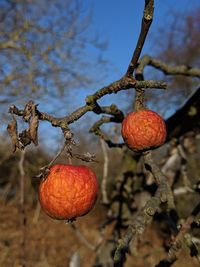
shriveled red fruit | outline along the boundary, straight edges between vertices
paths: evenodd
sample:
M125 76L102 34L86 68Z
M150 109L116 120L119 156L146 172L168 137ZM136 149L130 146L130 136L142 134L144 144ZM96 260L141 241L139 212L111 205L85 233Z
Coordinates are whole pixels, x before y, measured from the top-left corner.
M95 174L89 167L85 166L64 165L58 164L51 167L48 176L40 183L39 190L39 198L41 206L45 213L51 217L55 219L66 220L72 220L77 217L82 216L88 213L93 207L95 203L97 198L98 188L98 182L97 178Z
M165 142L166 136L166 126L164 121L160 115L153 111L149 110L140 110L138 111L129 113L125 118L122 123L122 128L121 132L124 140L128 147L134 151L143 151L155 148L161 146Z

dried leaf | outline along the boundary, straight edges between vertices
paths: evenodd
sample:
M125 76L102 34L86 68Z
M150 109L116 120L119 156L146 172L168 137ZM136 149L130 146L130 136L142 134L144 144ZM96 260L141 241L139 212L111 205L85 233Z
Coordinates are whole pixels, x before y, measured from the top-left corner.
M29 122L31 118L32 114L32 110L34 105L34 103L31 99L26 105L23 112L23 117L24 121Z
M29 129L30 137L32 141L35 145L38 145L38 132L39 120L37 115L36 115L33 117L32 118L29 125Z
M31 141L29 129L26 129L22 131L19 135L19 141L22 148L22 149L31 143Z
M89 162L99 162L96 160L96 156L94 154L90 154L89 152L86 153L82 155L78 154L74 154L72 155L78 159L81 159L82 161Z
M14 114L20 113L19 112L18 108L15 106L15 105L11 105L9 108L9 113Z
M17 133L17 122L14 116L13 115L13 120L12 122L8 124L7 129L8 132L11 138L12 142L13 149L13 153L19 149L20 149L20 146Z

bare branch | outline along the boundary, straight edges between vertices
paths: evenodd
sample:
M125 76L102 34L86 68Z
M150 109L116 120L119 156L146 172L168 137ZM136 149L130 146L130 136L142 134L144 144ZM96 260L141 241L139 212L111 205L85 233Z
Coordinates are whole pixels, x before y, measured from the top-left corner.
M24 267L28 266L27 265L26 252L26 221L25 202L25 177L24 164L25 150L24 150L20 151L19 169L20 173L20 204L21 222L21 230L22 232L20 246L21 244L21 265Z
M193 68L189 66L184 65L176 66L171 66L159 60L154 58L147 55L146 55L142 57L138 64L137 69L138 73L143 73L145 66L151 66L156 68L160 70L166 75L181 75L195 77L200 78L200 68Z
M105 123L115 122L118 123L122 122L123 118L124 117L118 118L117 116L115 117L102 116L102 118L95 122L93 126L91 127L90 132L93 133L98 136L102 139L107 143L108 147L112 148L115 147L121 148L126 144L122 143L115 143L107 137L105 133L104 134L100 127Z
M143 154L146 168L152 173L158 186L155 196L154 196L149 200L147 202L143 209L138 213L133 223L129 226L123 239L119 240L115 253L114 258L114 266L117 267L123 266L123 262L125 261L125 255L129 250L129 246L130 242L134 240L137 236L142 234L147 226L152 220L154 215L162 203L167 203L169 209L174 208L174 205L172 193L166 178L162 173L156 164L152 160L151 152L147 152Z
M103 153L104 158L103 173L103 177L101 185L102 196L102 200L103 204L108 204L109 202L109 201L107 193L107 186L108 170L108 161L109 163L107 148L105 145L105 141L101 138L100 139L101 146Z
M80 255L78 251L77 251L74 253L73 254L71 258L69 263L69 267L81 267L80 260Z
M85 246L89 249L93 251L97 250L96 249L96 246L95 246L89 242L78 228L74 223L69 223L69 224L71 228L75 233L76 235L82 243L84 243Z
M127 76L131 76L132 75L135 68L136 68L137 64L139 58L147 35L153 19L154 5L154 1L152 0L145 0L145 5L144 12L143 16L141 29L140 33L135 50L134 51L132 58L127 70L126 74Z
M46 113L38 111L37 109L38 118L39 120L43 120L48 121L53 125L51 126L59 127L63 129L67 128L69 124L70 124L77 120L87 113L88 111L92 111L96 113L97 108L97 104L96 101L108 94L116 93L122 90L126 90L134 88L154 88L165 89L166 87L166 83L162 82L150 81L137 81L132 77L123 77L123 78L105 87L100 89L95 93L92 95L87 97L86 100L86 105L82 107L79 108L68 116L59 118L54 117ZM19 116L23 116L24 112L23 110L19 110L16 106L12 105L10 108L10 112ZM102 113L105 113L105 109L102 109Z

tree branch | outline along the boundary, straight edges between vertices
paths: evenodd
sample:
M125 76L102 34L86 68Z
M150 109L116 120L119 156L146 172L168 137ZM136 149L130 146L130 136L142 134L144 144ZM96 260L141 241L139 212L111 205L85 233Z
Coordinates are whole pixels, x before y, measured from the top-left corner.
M104 159L103 172L103 177L101 185L102 197L102 203L107 205L108 203L109 205L109 201L107 192L107 188L108 172L108 166L109 160L108 155L107 148L105 144L105 141L101 138L100 137L100 141L103 154Z
M79 108L68 116L57 118L46 113L38 111L37 109L38 119L41 120L48 121L53 125L51 126L59 127L62 129L69 127L67 126L75 121L76 121L88 112L92 111L95 113L104 113L106 112L105 108L101 109L99 105L98 105L96 101L100 99L104 96L110 94L116 93L122 90L126 90L134 88L147 88L145 89L151 88L166 89L166 85L167 86L165 82L154 81L148 80L150 81L137 81L132 77L124 77L119 80L115 82L114 82L107 86L102 88L97 91L92 95L86 97L86 105L83 106ZM17 106L12 105L9 110L10 113L15 114L19 116L23 116L25 110L21 110L16 107ZM116 113L116 111L111 111L112 113ZM112 110L112 106L111 105L111 110Z
M141 29L140 33L135 50L134 51L132 58L127 70L126 75L126 76L130 76L132 75L134 70L137 65L138 60L140 56L144 43L153 19L154 3L154 1L152 0L145 0L145 6L142 21Z
M181 75L195 77L200 78L200 68L193 68L189 66L183 65L175 66L171 66L159 60L147 55L146 55L142 57L139 62L137 68L138 73L143 73L145 66L151 66L156 68L163 72L166 75Z
M168 209L174 209L174 201L172 193L166 178L160 170L159 168L154 162L152 158L151 152L145 152L144 155L144 160L146 169L152 173L156 183L158 186L157 190L155 194L146 204L143 209L139 212L134 221L128 228L126 233L123 239L119 240L115 253L114 258L114 267L122 267L125 260L125 255L129 250L129 246L130 242L134 240L137 236L143 234L144 231L147 225L151 223L154 215L162 203L166 203L168 205Z

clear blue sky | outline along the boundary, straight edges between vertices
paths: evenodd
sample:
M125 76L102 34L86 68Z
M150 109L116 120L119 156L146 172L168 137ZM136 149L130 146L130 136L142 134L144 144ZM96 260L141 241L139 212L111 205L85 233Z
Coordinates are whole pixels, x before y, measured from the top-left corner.
M116 76L111 73L110 77L112 81L113 76L118 77L119 74L123 74L132 55L133 48L135 47L136 41L139 33L142 14L145 1L141 0L87 0L93 7L93 29L99 32L100 35L108 41L108 48L104 56L115 65L114 66L120 72L115 74ZM155 0L155 6L154 19L146 42L144 48L143 53L151 53L153 48L153 39L151 36L159 27L165 25L165 21L167 26L167 22L170 18L170 13L172 12L179 11L187 13L193 6L200 6L200 0Z

